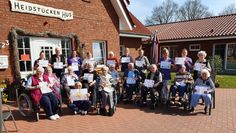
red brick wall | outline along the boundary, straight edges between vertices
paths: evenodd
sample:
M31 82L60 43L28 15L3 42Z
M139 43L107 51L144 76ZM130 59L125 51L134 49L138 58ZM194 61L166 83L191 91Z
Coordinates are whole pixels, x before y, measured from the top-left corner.
M28 32L36 33L49 32L67 36L71 33L78 33L81 42L86 44L86 51L91 51L91 45L94 40L106 41L108 46L108 50L114 50L115 54L119 54L119 19L112 5L109 0L92 0L91 3L84 2L81 0L23 0L25 1L37 4L51 7L55 8L68 10L73 11L74 15L74 19L69 21L64 21L57 18L44 17L31 14L26 14L14 12L10 12L10 2L7 0L0 0L0 17L1 21L0 30L1 28L0 42L1 42L7 39L11 28L14 26L22 29ZM6 78L12 79L11 69L4 70L0 70L0 80ZM9 55L12 51L8 48L0 49L0 55L4 54ZM49 23L44 26L45 22Z

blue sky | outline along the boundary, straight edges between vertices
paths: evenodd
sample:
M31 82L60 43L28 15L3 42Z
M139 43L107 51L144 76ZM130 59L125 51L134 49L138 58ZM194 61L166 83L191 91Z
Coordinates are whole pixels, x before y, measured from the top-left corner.
M153 7L158 6L165 0L130 0L130 4L128 8L144 25L145 19L146 17L151 15L151 14ZM233 3L236 5L236 0L201 0L202 4L208 7L210 12L211 12L215 15L219 15L217 14L222 11L224 8L225 7ZM174 0L179 6L182 5L185 1L186 0Z

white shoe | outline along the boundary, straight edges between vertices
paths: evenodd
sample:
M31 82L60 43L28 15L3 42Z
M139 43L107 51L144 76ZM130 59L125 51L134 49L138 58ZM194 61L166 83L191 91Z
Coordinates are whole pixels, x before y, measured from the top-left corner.
M74 115L77 115L77 111L74 111Z
M60 119L60 116L57 114L56 114L53 116L57 119Z
M48 118L51 120L56 120L57 118L53 115L52 115Z
M87 111L84 111L84 115L87 115Z

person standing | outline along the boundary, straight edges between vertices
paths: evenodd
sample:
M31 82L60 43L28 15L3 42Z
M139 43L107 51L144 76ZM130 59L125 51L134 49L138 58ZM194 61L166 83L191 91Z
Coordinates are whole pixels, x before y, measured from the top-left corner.
M135 70L136 68L139 72L142 78L143 81L145 78L145 73L147 69L150 64L148 59L145 55L144 57L144 51L141 49L139 49L138 52L139 56L135 58Z
M57 47L55 50L55 53L57 54L52 55L50 63L52 64L53 72L53 74L54 72L59 79L61 76L62 71L63 73L63 69L66 65L66 61L65 58L61 53L61 48Z
M72 53L71 57L67 60L67 64L73 68L73 70L78 77L80 76L82 61L82 60L78 55L76 50L73 50Z
M169 90L168 87L168 81L171 80L171 69L174 63L170 57L169 58L169 53L168 49L164 48L162 52L162 58L160 60L160 71L163 75L163 81L162 96L162 101L165 105L168 99Z

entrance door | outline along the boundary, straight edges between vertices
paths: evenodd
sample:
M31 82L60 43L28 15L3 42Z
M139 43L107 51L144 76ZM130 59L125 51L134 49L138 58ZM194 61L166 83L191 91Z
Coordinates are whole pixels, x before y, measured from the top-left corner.
M54 53L55 55L55 48L57 47L61 47L61 39L51 38L45 38L35 37L31 37L29 38L30 42L29 41L30 45L31 68L34 68L33 67L34 63L34 61L38 59L39 57L40 52L43 51L45 52L46 59L49 60ZM21 72L21 77L24 78L28 75L34 73L34 71L33 69L31 70L33 71L27 71Z

